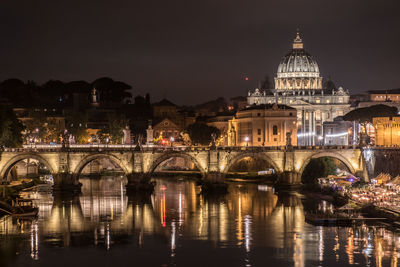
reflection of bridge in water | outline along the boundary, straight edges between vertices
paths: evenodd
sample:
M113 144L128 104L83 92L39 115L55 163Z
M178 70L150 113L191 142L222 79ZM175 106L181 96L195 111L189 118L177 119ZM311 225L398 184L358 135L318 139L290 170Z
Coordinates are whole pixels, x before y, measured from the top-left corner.
M158 179L154 194L143 199L132 199L125 195L123 187L123 178L115 177L115 181L101 181L87 178L83 180L83 194L65 197L57 194L53 200L50 194L40 194L33 192L25 197L38 198L36 202L40 210L37 235L50 238L62 246L72 246L72 241L81 245L90 243L95 245L102 244L108 249L111 245L110 241L122 235L137 236L137 242L144 242L141 238L145 235L159 235L170 240L171 251L175 248L179 233L183 232L197 240L209 241L216 244L236 240L236 245L243 245L247 250L251 250L251 243L260 240L271 239L271 247L284 248L288 241L277 237L284 236L291 240L292 236L288 236L290 232L300 230L304 222L301 202L297 196L287 195L278 202L278 197L271 189L267 191L258 191L256 186L243 188L232 184L228 196L218 199L209 199L199 194L200 188L192 181L172 182ZM18 234L22 231L11 220L0 223L0 234L4 234L6 228L8 234ZM265 224L266 229L273 227L273 231L267 231L262 235L252 236L251 224ZM112 191L90 191L91 187L98 188L101 182L110 184ZM280 240L278 243L272 240Z
M349 260L369 242L378 242L383 250L392 249L389 243L383 243L381 237L371 238L370 231L367 227L354 229L322 228L315 229L305 223L302 203L297 195L278 195L270 188L265 191L259 191L256 185L230 184L229 193L221 198L207 198L197 193L201 189L192 181L171 181L159 179L153 195L138 200L124 194L124 180L118 176L113 179L92 179L92 185L86 177L83 181L82 196L63 197L59 195L53 199L50 194L35 195L34 193L29 197L37 197L41 212L38 220L31 223L19 223L9 217L0 222L0 235L8 235L6 242L9 242L11 236L26 234L29 240L26 245L30 246L32 258L39 258L42 251L39 244L44 244L48 252L48 246L63 247L102 247L106 249L121 248L121 243L130 248L139 247L154 250L154 245L162 243L172 259L177 256L198 253L187 240L196 241L202 248L201 252L208 248L236 248L240 248L246 260L251 261L252 254L261 250L289 261L293 261L296 266L307 266L306 260L322 261L329 254L335 253L341 257L343 253L348 253ZM342 250L334 252L324 252L331 244ZM332 232L341 231L337 240L332 240ZM354 235L363 236L363 242L357 241ZM357 231L357 234L348 232L343 231Z
M133 186L143 177L150 176L160 164L173 157L181 157L193 162L204 178L212 182L224 182L224 176L232 165L246 157L259 158L268 162L278 174L279 182L283 184L299 184L303 170L312 158L325 157L331 157L339 160L353 173L368 180L367 170L362 150L358 148L342 147L295 147L288 149L284 147L218 147L214 148L206 147L146 147L136 150L129 146L109 146L105 147L73 146L66 148L54 147L44 145L40 146L16 149L7 148L1 153L0 168L0 174L3 180L7 179L9 172L16 163L27 158L33 158L44 164L54 177L55 188L62 189L68 189L78 185L79 176L85 166L91 162L100 158L107 158L119 165L128 178L128 184Z

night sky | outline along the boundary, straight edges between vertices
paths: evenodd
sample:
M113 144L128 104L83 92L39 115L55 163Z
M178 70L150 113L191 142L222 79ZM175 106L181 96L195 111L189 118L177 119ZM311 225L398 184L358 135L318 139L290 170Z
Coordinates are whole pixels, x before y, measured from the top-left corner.
M323 77L331 76L333 81L353 93L358 93L373 89L387 89L400 87L400 1L339 0L331 1L313 0L305 1L283 0L275 1L259 0L255 1L217 0L190 1L186 0L156 1L152 0L134 1L102 0L68 1L42 0L2 0L0 8L0 79L15 78L34 80L41 83L51 79L92 81L97 78L106 76L132 84L134 94L150 93L153 101L166 97L178 104L195 104L220 97L243 96L268 74L273 82L280 59L288 52L299 26L305 48L317 60ZM246 82L242 80L244 72L249 75L250 81Z

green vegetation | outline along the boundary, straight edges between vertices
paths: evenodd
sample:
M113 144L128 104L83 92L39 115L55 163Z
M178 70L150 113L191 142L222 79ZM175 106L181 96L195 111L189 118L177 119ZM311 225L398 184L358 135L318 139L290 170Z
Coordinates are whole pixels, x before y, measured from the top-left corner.
M347 121L358 121L363 124L366 123L372 123L372 119L375 117L390 117L397 116L398 114L398 110L396 107L392 107L385 105L379 104L381 105L376 105L368 107L363 108L359 108L351 111L344 116L343 119Z
M212 136L213 132L217 138L220 134L220 130L218 128L211 126L209 126L204 123L197 122L188 126L187 131L190 137L190 139L194 145L209 145L212 141Z
M24 126L22 124L17 118L14 112L9 108L4 106L0 106L0 146L7 147L21 147L23 142L22 135L22 131L24 130Z
M87 126L88 118L87 114L83 113L76 113L71 116L67 117L68 125L66 125L66 127L69 133L73 135L75 139L75 142L81 144L87 143L89 138L89 135L87 131ZM66 135L64 138L68 138Z
M124 116L122 115L118 116L117 114L112 113L107 115L108 124L106 128L101 129L98 133L99 138L101 142L106 143L107 143L107 138L109 138L109 141L114 144L121 144L124 136L123 131L124 127L126 126L127 122Z
M318 182L317 179L323 177L327 177L327 176L332 174L336 174L337 167L333 159L329 157L320 157L322 158L311 159L309 163L303 172L302 177L302 183L305 184L315 184Z
M61 126L57 123L56 119L47 119L44 111L40 110L41 111L36 111L31 113L31 119L24 122L26 129L25 127L26 132L25 137L28 142L33 142L33 141L46 143L53 142L58 142L62 132Z

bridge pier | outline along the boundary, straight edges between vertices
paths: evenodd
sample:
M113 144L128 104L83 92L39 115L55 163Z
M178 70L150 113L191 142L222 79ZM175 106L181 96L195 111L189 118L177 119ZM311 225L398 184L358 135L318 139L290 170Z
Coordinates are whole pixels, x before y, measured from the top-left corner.
M71 192L76 193L81 191L81 188L82 184L80 183L76 183L74 179L74 175L70 173L64 172L60 173L58 173L53 175L53 182L54 180L53 190L57 192Z
M220 193L224 194L227 193L228 186L225 182L225 174L217 171L213 171L205 174L204 180L202 182L202 193L210 194L215 193Z
M293 171L285 171L281 173L278 173L277 186L278 187L282 188L293 189L297 188L301 186L301 173L300 173Z
M126 186L127 193L151 193L154 191L155 183L150 181L150 177L147 173L139 172L135 172L127 175L128 180L128 184Z

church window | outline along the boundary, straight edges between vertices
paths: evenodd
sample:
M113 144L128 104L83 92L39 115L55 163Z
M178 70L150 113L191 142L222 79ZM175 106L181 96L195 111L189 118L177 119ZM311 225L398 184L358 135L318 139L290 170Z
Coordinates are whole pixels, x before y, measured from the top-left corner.
M278 129L277 125L274 125L273 128L273 135L278 135Z
M258 141L259 142L261 142L261 138L259 136Z
M261 135L261 129L257 129L258 136L259 135Z
M315 115L316 113L316 120L321 120L321 111L319 110L317 111L316 111Z
M164 123L164 126L168 126L169 124L168 120L167 122L166 120Z

